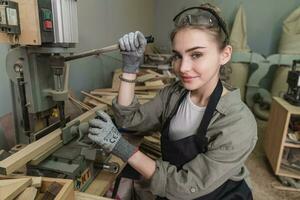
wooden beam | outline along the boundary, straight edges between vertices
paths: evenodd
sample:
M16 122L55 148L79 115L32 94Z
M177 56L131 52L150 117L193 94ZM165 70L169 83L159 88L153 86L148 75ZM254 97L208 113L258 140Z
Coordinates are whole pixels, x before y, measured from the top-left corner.
M86 110L91 110L92 108L91 107L76 99L70 95L68 97L70 101L77 105Z
M163 88L169 84L166 84L162 86L135 86L135 91L153 90L158 90ZM99 88L101 89L96 89L93 91L100 92L118 92L118 90L110 88Z
M117 96L118 94L118 92L102 92L92 91L89 93L93 95L106 96Z
M158 73L152 70L148 69L145 71L147 72L154 75L159 77L163 77L164 75Z
M59 142L50 147L46 150L45 151L40 153L39 156L36 157L30 161L30 164L33 165L37 165L42 161L49 156L58 149L63 146L63 142L61 141L59 141Z
M144 74L146 75L138 76L137 78L137 82L144 83L146 81L148 81L156 77L156 75L152 74Z
M61 131L62 130L58 129L53 132L32 143L28 145L24 148L5 159L1 161L0 162L0 173L6 175L8 175L12 173L16 170L17 170L36 157L41 153L39 152L43 152L50 147L57 143L61 141Z
M110 106L111 106L112 102L102 98L97 97L86 92L82 91L81 92L81 93L89 97L98 101L102 103L104 103Z
M99 196L89 194L81 192L75 191L75 200L112 200L112 199Z

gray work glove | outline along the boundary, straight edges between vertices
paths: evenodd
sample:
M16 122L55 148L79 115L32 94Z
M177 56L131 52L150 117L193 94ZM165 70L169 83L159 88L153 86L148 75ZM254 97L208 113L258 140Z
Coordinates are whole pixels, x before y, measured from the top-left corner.
M130 73L137 73L138 71L139 66L142 64L143 60L143 56L147 42L144 36L141 32L137 31L135 33L131 32L127 34L126 34L121 38L119 40L119 45L121 52L123 60L123 72Z
M90 128L89 129L89 133L88 137L93 141L102 147L105 151L109 153L111 152L121 158L125 162L135 153L137 149L136 147L132 145L123 138L115 126L108 114L107 114L103 111L100 110L96 112L97 117L89 121Z

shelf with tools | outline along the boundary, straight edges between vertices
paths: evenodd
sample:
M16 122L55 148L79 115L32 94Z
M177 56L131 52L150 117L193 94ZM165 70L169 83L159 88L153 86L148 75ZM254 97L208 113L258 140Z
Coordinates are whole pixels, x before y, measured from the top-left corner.
M298 129L298 123L300 126L300 107L294 106L292 105L282 98L278 97L273 97L270 115L266 131L264 137L264 146L267 157L275 174L279 176L284 176L293 178L300 179L300 166L298 169L298 163L291 162L293 160L297 160L297 156L300 156L300 146L299 141L294 141L297 139L293 134L299 133L295 130L291 130L291 126L297 122L297 127L293 127L292 129ZM293 137L296 138L292 141ZM293 136L291 138L291 133Z

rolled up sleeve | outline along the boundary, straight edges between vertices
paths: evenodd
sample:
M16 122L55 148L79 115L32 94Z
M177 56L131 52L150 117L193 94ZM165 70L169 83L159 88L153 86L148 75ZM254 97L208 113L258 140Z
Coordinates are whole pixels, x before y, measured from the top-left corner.
M257 128L255 118L251 116L240 119L236 118L222 122L222 120L214 126L214 131L218 136L209 144L207 153L202 154L198 154L195 158L184 165L181 170L177 170L176 166L161 160L156 161L156 169L154 174L148 185L154 194L162 197L166 197L170 199L193 199L207 194L215 190L229 179L233 177L238 176L242 169L245 161L255 146L257 139Z
M123 106L117 103L116 97L112 103L112 109L114 113L114 118L117 125L122 128L127 130L140 132L140 133L159 130L161 125L161 115L163 111L163 103L161 95L162 92L159 92L155 97L155 98L148 102L142 105L140 104L135 95L133 102L128 106Z

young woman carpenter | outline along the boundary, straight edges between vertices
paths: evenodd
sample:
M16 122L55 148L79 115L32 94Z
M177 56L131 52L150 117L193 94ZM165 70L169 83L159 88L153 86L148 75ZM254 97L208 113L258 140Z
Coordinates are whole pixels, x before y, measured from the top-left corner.
M123 73L120 77L121 83L118 96L113 102L114 117L118 126L132 131L136 131L140 134L151 131L160 131L162 158L156 161L148 157L126 141L121 135L107 114L101 111L97 112L98 117L90 121L89 137L109 152L113 153L129 163L136 170L142 175L150 190L159 199L199 199L203 200L252 199L252 193L247 183L248 172L244 165L244 163L256 144L257 138L257 128L255 119L251 112L241 100L239 90L225 88L220 80L219 69L231 59L232 48L228 43L228 34L225 23L212 6L206 4L201 6L189 8L181 12L174 18L175 28L171 34L174 71L180 80L161 90L153 100L141 106L134 94L136 75L141 63L146 44L145 38L141 32L130 33L125 35L119 40L123 61Z

